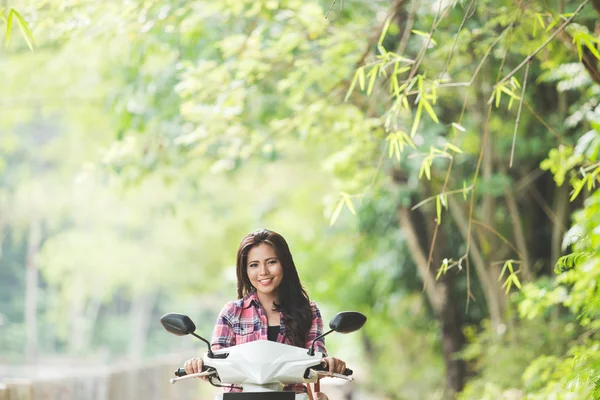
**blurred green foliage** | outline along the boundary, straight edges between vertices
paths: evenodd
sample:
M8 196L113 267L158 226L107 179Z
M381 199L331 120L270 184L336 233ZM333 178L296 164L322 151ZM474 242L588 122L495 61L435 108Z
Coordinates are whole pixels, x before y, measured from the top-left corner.
M4 82L0 100L4 112L0 122L0 362L23 362L34 345L38 357L64 355L102 363L153 356L175 350L197 351L199 345L167 336L156 322L165 311L187 312L206 336L222 303L235 297L234 255L240 238L247 232L265 226L287 237L305 285L328 319L341 309L355 309L368 315L369 322L361 334L328 340L329 351L366 368L360 379L371 390L392 399L449 397L448 310L461 310L457 328L467 342L453 358L466 362L464 399L575 399L599 397L598 313L600 309L600 197L595 185L599 182L600 125L596 19L600 10L574 3L465 1L431 3L346 0L330 9L331 1L269 0L82 2L29 0L0 11L10 33L9 14L23 30L0 53ZM417 242L413 242L399 211L411 207ZM30 291L37 291L35 332L26 310ZM40 270L39 282L33 286L25 271L28 262ZM427 260L435 237L435 263L422 266L418 252ZM512 69L532 54L530 63L510 76ZM431 301L437 295L444 300L442 314Z

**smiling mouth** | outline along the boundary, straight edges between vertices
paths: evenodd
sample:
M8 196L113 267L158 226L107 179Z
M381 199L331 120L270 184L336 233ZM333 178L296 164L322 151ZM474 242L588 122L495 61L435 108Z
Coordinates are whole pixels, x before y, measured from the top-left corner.
M274 278L264 278L266 279L261 279L257 281L263 285L267 285L271 283L273 279Z

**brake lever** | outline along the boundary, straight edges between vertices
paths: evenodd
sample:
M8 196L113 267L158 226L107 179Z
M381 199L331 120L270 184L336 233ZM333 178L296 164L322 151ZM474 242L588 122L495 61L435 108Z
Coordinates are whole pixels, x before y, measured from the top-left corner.
M211 370L213 371L207 371L199 373L191 374L180 377L175 378L171 378L170 381L171 384L175 384L178 381L191 378L203 377L204 376L216 375L216 370Z
M354 381L354 380L353 376L347 376L342 374L336 373L332 373L325 371L319 371L312 369L310 369L311 373L311 377L313 373L319 376L320 377L333 377L350 381Z

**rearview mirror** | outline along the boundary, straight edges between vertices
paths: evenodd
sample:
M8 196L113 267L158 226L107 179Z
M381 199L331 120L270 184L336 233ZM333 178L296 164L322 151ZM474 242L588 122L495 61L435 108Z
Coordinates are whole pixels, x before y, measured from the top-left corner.
M160 321L163 326L167 331L176 335L181 336L192 334L197 329L194 323L188 316L181 314L173 313L169 313L161 317Z
M330 329L339 333L345 334L354 332L362 328L365 323L366 323L367 317L361 313L352 311L346 312L341 312L336 315L331 321L329 325Z

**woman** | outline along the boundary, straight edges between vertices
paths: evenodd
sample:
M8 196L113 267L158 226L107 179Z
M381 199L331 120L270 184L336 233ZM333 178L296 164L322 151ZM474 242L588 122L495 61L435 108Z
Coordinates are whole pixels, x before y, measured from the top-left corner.
M310 302L309 298L300 281L288 244L282 236L275 232L264 229L249 234L242 239L237 254L237 272L238 300L227 303L219 315L212 337L212 349L216 350L257 340L270 340L305 348L309 348L313 340L323 332L323 322L319 310L314 302ZM321 362L333 373L343 373L346 367L345 361L326 356ZM188 374L200 372L202 368L202 358L194 358L186 361L184 368ZM315 350L327 355L323 339L321 338L315 342ZM305 392L306 388L302 385L288 385L283 389ZM323 400L328 399L324 394L319 393L316 399Z

